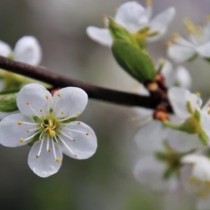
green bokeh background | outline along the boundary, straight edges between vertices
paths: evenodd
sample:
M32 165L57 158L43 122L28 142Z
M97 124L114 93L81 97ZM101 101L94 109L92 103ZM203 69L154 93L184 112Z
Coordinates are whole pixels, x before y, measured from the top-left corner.
M17 148L13 149L0 147L0 209L5 210L13 209L18 210L26 209L31 210L130 210L155 210L159 209L174 210L184 210L193 209L194 204L191 198L186 197L181 188L175 192L166 194L153 192L137 183L133 176L133 168L139 156L138 151L133 141L133 137L138 126L134 119L134 114L131 108L114 105L90 99L86 112L79 118L94 128L98 138L98 151L92 158L82 161L75 160L65 157L60 171L55 175L46 179L39 178L31 172L27 164L27 157L30 147ZM43 58L42 65L68 76L77 79L102 86L131 92L137 83L119 68L112 57L110 50L95 43L88 38L85 32L87 25L103 26L103 15L113 15L117 7L124 1L115 0L10 0L0 0L0 39L14 46L17 40L25 35L35 35L43 48ZM166 0L154 0L154 6L155 14L172 5L176 6L178 15L167 36L158 43L154 44L150 47L155 60L165 56L165 43L174 31L185 31L181 21L183 17L188 16L198 22L203 22L203 16L209 14L210 0L186 0L182 1ZM204 61L196 61L193 65L187 64L191 71L195 85L192 90L200 90L205 96L210 94L209 83L209 67ZM197 80L198 70L200 82Z

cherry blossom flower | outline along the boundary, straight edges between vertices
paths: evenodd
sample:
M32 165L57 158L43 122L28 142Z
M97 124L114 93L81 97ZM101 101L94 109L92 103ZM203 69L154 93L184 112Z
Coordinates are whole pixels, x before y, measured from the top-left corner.
M36 38L32 36L25 36L20 39L17 42L15 46L13 52L10 46L6 43L2 41L0 41L0 55L2 56L11 58L15 60L33 65L37 65L41 62L42 54L41 48Z
M187 19L185 20L186 24L189 34L188 38L186 39L180 36L179 34L175 34L173 40L169 43L168 52L168 56L176 62L181 63L192 59L198 55L206 59L210 58L210 22L209 22L203 27L199 25L195 25L191 20Z
M176 189L178 181L176 176L173 175L166 178L164 175L168 169L168 166L171 164L166 160L160 160L156 155L160 153L167 155L169 151L168 152L165 146L166 140L168 136L167 133L167 129L162 124L157 121L152 121L137 131L134 139L137 144L140 157L136 164L134 168L134 175L136 179L140 184L144 186L149 187L153 190L158 191L172 191Z
M58 90L53 96L41 85L32 83L23 87L17 95L17 105L20 113L7 116L0 123L0 143L5 146L10 147L16 147L28 144L32 145L28 157L28 164L34 173L41 177L47 177L56 173L61 166L63 154L75 159L86 159L90 157L95 153L97 146L97 140L94 131L89 126L82 122L76 120L76 119L86 107L88 98L86 93L82 89L74 87L69 87Z
M202 155L196 154L192 154L186 156L182 158L182 162L184 166L190 166L191 169L189 174L187 177L187 182L186 186L187 190L197 196L197 209L202 210L208 210L210 205L210 159Z
M136 35L138 38L138 34L145 30L146 34L147 41L155 41L162 37L167 31L169 25L173 19L175 15L175 8L171 7L162 12L152 19L151 20L152 12L152 4L151 0L147 0L147 7L144 7L136 1L132 1L124 3L118 8L114 20L126 29L132 34ZM93 26L89 26L87 29L87 33L90 38L102 45L111 47L112 43L112 39L111 34L107 28L100 28Z
M184 131L190 134L198 134L199 138L206 144L209 144L210 134L210 117L209 113L210 109L210 104L209 100L202 108L202 100L198 94L194 94L190 92L190 91L183 88L173 87L174 88L170 88L168 94L170 102L174 111L176 115L180 120L180 124L177 126L172 126L174 125L169 123L169 127Z

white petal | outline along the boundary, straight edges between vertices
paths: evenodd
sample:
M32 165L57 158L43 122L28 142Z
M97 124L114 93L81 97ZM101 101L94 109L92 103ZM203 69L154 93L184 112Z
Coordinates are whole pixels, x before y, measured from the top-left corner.
M45 140L43 140L43 145L41 145L42 143L42 141L38 141L34 143L29 153L28 158L28 164L32 171L37 175L44 178L47 177L48 177L56 173L57 173L61 166L63 157L61 149L56 143L52 142L54 140L50 140L49 143L49 150L47 150L47 146L48 142L45 138ZM53 147L52 143L54 144L54 149Z
M155 152L160 151L163 149L163 141L165 140L166 136L166 132L164 128L160 122L153 120L152 121L141 127L137 132L134 138L134 140L137 144L140 151L140 153L149 153L151 154Z
M109 30L105 28L98 28L93 26L89 26L86 31L86 32L91 39L97 42L102 45L109 47L113 46L112 45L112 38Z
M209 99L202 108L202 112L207 114L210 113L210 99Z
M149 24L150 28L151 26L152 31L158 32L159 33L159 37L165 34L169 25L172 21L174 18L176 12L174 7L171 7L167 9L155 17Z
M187 90L183 88L175 87L171 88L170 88L168 92L169 99L174 111L177 116L183 119L185 119L190 116L187 109L187 102L189 102L191 106L192 110L196 110L197 108L198 112L202 103L201 99L196 95L191 93Z
M171 46L169 46L168 51L168 56L174 61L178 63L181 63L186 61L192 58L196 53L195 49L191 47L185 46L178 44L171 44Z
M178 83L179 86L186 88L190 88L192 84L192 80L188 70L184 67L182 66L178 66L176 69L175 78L175 82Z
M201 144L197 135L190 134L183 132L170 129L167 129L168 133L168 136L167 141L171 147L177 151L182 152L187 152L193 149L195 149L202 148L202 144Z
M51 103L52 97L49 91L43 86L39 84L31 83L32 84L25 85L20 91L17 95L17 105L21 113L22 113L28 116L41 116L45 115L48 111L50 103Z
M15 60L22 62L24 62L33 65L37 65L41 62L42 54L41 48L36 38L31 36L25 36L18 40L18 41L15 46L14 50L14 54Z
M65 87L67 88L63 88L55 92L55 93L53 96L53 103L52 107L54 112L58 118L65 118L76 117L80 115L82 113L86 106L88 101L88 97L85 91L80 88L74 87Z
M84 123L78 121L74 121L64 126L61 130L58 137L60 140L63 151L63 153L73 158L78 159L86 159L90 157L96 152L97 146L97 139L95 134L93 130L89 126Z
M6 43L2 41L0 41L0 55L6 57L8 57L10 55L11 51L11 50L10 46Z
M201 122L201 127L208 137L209 139L209 143L210 141L210 115L207 113L203 112L201 113L201 117L200 124Z
M173 190L176 188L177 184L177 182L175 178L170 178L167 180L165 180L163 176L166 168L166 165L162 162L158 160L154 157L153 156L149 156L142 159L138 162L134 170L134 174L136 179L144 186L146 186L158 191L161 190Z
M1 120L10 115L14 114L19 113L18 111L15 111L11 112L0 112L0 120Z
M123 26L127 29L132 32L136 32L143 26L148 23L148 17L145 8L138 3L134 1L130 1L132 2L127 2L121 5L118 9L116 13L115 19L117 23L121 24Z
M162 74L164 75L166 84L168 88L169 87L172 86L174 82L174 76L173 67L171 63L171 61L170 63L167 59L166 61L165 59L163 67L161 71Z
M15 147L24 145L29 143L29 142L34 139L29 137L33 137L36 132L37 125L30 119L26 117L21 114L12 114L3 119L0 123L0 143L5 146L10 147Z
M202 45L197 48L197 51L199 55L205 58L210 58L210 42L208 42Z
M206 161L206 157L202 155L196 154L190 154L185 156L184 156L181 161L182 161L183 164L191 164L195 165L193 164L198 164Z

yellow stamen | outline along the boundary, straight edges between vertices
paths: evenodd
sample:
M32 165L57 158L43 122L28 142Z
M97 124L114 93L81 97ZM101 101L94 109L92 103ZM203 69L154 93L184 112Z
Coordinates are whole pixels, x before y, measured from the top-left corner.
M62 159L63 158L57 157L55 158L57 159L55 159L57 163L61 163Z
M189 33L190 33L198 37L200 37L202 34L203 29L202 28L200 25L196 25L195 22L194 24L192 20L186 17L185 19L184 17L184 23L188 32Z
M24 142L24 138L20 137L19 140L20 143L23 143Z
M20 120L16 123L19 125L22 125L23 123L24 122Z

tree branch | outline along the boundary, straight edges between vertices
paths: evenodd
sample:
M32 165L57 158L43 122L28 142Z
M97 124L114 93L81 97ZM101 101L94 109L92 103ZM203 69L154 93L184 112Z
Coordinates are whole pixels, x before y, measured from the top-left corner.
M156 108L160 101L154 98L145 96L141 96L136 94L119 91L101 87L93 85L83 82L75 80L54 72L43 67L37 67L33 66L23 63L11 60L4 57L0 56L0 68L8 71L12 72L38 80L52 85L55 87L63 87L72 86L79 87L86 91L89 97L95 99L104 101L117 104L131 106L138 106L152 109Z

